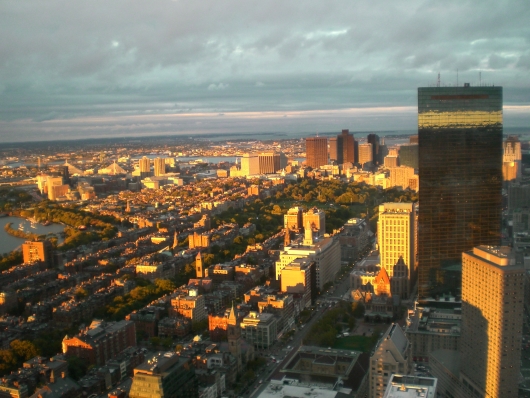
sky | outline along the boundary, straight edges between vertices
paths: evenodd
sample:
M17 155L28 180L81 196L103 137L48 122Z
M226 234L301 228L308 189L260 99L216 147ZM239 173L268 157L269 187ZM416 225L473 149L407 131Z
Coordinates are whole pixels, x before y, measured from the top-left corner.
M530 127L530 3L526 0L269 0L111 0L52 0L40 1L0 0L0 142L173 134L233 133L306 132L310 135L348 128L352 131L411 130L417 127L417 87L435 85L440 72L442 86L465 82L500 85L504 87L504 126L509 127Z

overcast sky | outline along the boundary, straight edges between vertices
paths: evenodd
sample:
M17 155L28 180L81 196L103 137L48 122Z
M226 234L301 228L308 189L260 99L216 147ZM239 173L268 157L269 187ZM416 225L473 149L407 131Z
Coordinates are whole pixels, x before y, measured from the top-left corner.
M152 134L187 134L211 132L302 132L332 131L347 128L353 131L414 129L416 125L417 87L435 84L440 71L442 85L455 85L457 80L478 85L481 71L482 82L504 86L505 127L530 126L530 2L526 0L343 0L272 0L126 0L84 1L72 0L14 1L0 0L0 142Z

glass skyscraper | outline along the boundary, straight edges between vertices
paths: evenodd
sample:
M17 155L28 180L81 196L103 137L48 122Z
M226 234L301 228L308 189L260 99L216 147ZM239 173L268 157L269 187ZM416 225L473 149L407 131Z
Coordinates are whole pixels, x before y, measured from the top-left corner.
M418 229L418 291L420 299L451 291L454 295L460 288L459 272L462 253L480 245L500 245L501 217L502 161L502 87L472 87L466 84L462 87L427 87L418 89L419 178L420 193Z

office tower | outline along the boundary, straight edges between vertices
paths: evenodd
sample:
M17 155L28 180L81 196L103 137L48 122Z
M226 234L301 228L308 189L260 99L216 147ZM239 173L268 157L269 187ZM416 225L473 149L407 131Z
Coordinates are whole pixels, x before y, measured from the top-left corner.
M68 184L70 180L69 175L69 168L67 164L63 165L61 165L57 167L57 171L62 178L63 178L63 182L64 184Z
M46 180L47 186L48 200L56 200L58 197L63 196L68 192L68 186L63 184L63 177L54 177L48 176Z
M412 189L417 190L418 186L417 181L418 177L415 173L415 171L413 168L405 166L398 167L389 167L390 174L389 179L389 187L399 187L404 190L409 188Z
M22 245L23 259L24 263L31 263L37 261L41 261L45 263L48 267L52 267L52 262L53 248L51 242L47 240L41 241L27 241Z
M522 159L521 144L519 140L518 136L509 136L506 141L503 142L503 181L518 181L521 179L522 169Z
M408 374L412 363L411 352L411 346L401 328L396 322L390 326L381 338L373 353L370 358L369 382L370 384L370 397L375 398L382 398L393 373L404 374Z
M258 155L259 174L273 174L281 170L286 167L287 163L287 159L283 153L271 152L265 152Z
M415 203L384 203L379 206L378 235L378 242L380 253L381 265L394 282L394 276L398 279L393 284L392 295L398 294L402 298L408 298L411 288L410 280L414 280L415 272L415 250L414 246L415 234ZM405 271L406 275L394 275L394 268L399 267L400 259L405 266Z
M367 138L367 142L371 144L372 144L372 158L373 164L377 166L381 164L382 163L381 152L379 135L371 133L373 134L368 134Z
M341 164L342 162L342 151L339 151L338 147L339 143L339 138L337 137L333 137L329 138L329 160L332 161L336 162L337 164Z
M150 168L150 159L145 156L139 160L140 176L140 178L143 179L150 176L151 175Z
M525 270L522 265L516 265L514 254L510 247L477 246L471 251L462 254L462 321L461 354L462 359L461 374L464 388L480 396L509 398L518 396L524 307L523 303Z
M350 163L356 163L355 152L355 143L354 136L350 134L348 129L343 129L341 133L336 137L330 138L330 160L335 160L337 164Z
M199 398L198 380L194 368L188 358L181 357L173 352L158 352L150 357L147 361L135 368L129 395L130 398L161 398L168 397L191 398Z
M241 172L243 176L247 176L256 175L260 174L259 159L258 154L245 153L241 159Z
M358 161L362 166L367 165L372 165L373 163L373 151L372 144L368 143L364 143L366 144L360 144L358 147Z
M318 168L321 166L328 164L328 154L327 139L323 137L310 137L306 139L306 166L313 168Z
M456 281L450 288L448 280L444 280L444 273L459 266L461 262L461 253L479 245L500 245L501 215L502 157L502 87L471 87L467 83L463 87L430 87L418 89L419 174L419 184L421 188L421 196L419 216L419 241L418 254L419 282L418 291L420 299L454 289L460 284Z
M154 176L161 176L165 175L166 171L166 167L165 160L166 159L157 157L157 158L154 159Z
M399 146L399 164L405 166L412 167L410 168L418 169L418 158L419 160L418 143L414 144L407 144Z

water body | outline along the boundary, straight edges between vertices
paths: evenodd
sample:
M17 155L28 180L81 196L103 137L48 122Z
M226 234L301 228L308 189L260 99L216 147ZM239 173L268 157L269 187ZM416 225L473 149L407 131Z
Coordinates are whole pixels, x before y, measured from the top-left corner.
M21 218L15 217L4 217L0 219L0 253L7 253L19 248L24 243L26 239L12 236L7 233L4 228L7 223L12 223L12 229L18 229L21 223L25 232L29 232L44 235L51 233L58 233L64 231L64 226L60 224L52 224L48 226L45 226L41 224L35 224L35 228L31 228L31 222Z

